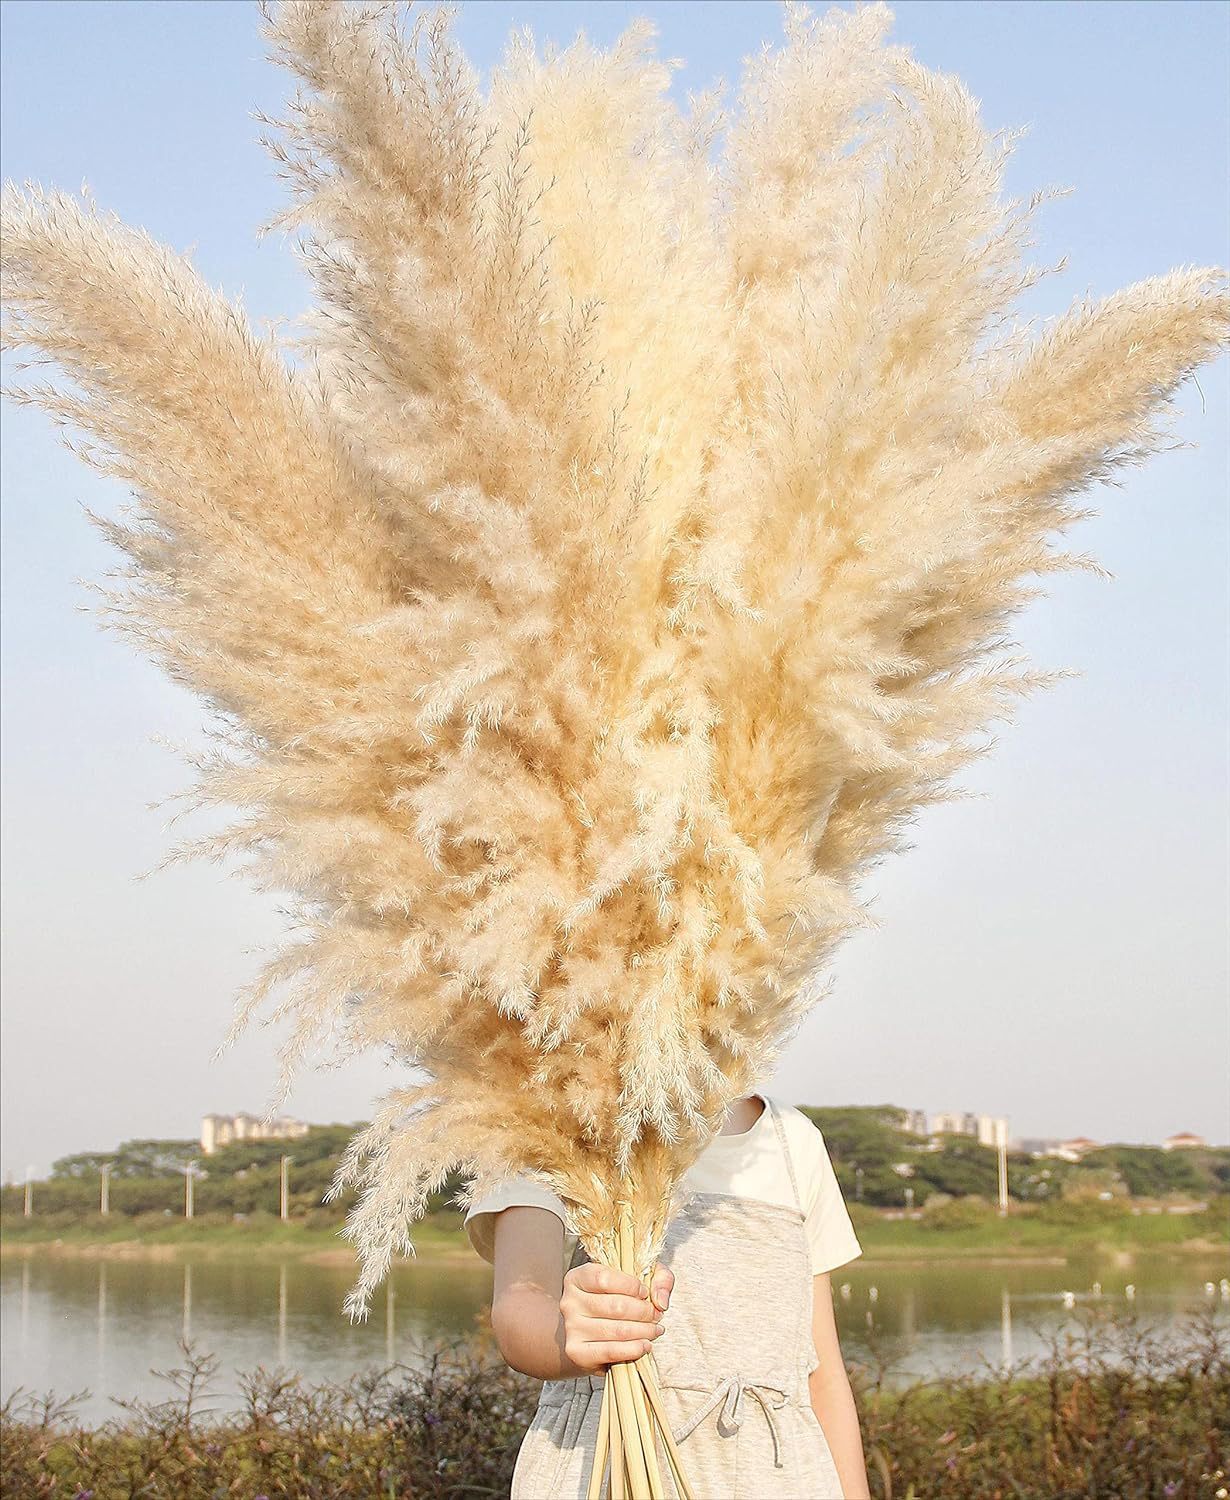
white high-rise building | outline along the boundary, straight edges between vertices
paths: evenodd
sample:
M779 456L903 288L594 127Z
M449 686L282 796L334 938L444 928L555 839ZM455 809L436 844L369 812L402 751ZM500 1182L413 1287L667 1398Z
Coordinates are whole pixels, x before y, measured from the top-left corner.
M1008 1138L1008 1117L995 1117L973 1112L941 1112L929 1116L929 1134L950 1134L971 1137L983 1145L995 1147L1001 1138L1006 1142Z
M293 1139L300 1138L308 1133L310 1126L305 1122L285 1116L279 1116L267 1123L260 1117L243 1112L235 1115L210 1114L203 1117L201 1129L201 1147L203 1154L210 1155L223 1146L246 1140Z

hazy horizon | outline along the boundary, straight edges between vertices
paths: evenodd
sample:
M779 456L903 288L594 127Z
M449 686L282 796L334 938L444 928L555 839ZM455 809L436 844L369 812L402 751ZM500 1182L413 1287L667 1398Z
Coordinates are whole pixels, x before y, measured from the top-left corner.
M880 929L855 935L838 954L833 993L814 1010L766 1088L797 1104L874 1104L1007 1115L1012 1136L1157 1142L1182 1129L1230 1143L1230 929L1228 454L1230 363L1224 357L1184 388L1173 426L1185 446L1084 497L1099 513L1070 537L1116 576L1061 576L1017 624L1016 637L1039 667L1075 666L1084 674L1033 697L964 782L978 798L927 811L911 835L916 847L882 866L871 883ZM214 1063L235 996L281 928L276 904L209 864L175 867L141 880L179 835L149 804L187 786L190 773L155 737L199 743L204 714L193 699L93 621L77 579L98 579L119 561L81 514L81 505L111 515L128 497L72 457L45 414L0 402L3 548L3 1011L0 1015L0 1173L18 1180L61 1156L139 1138L192 1138L205 1112L262 1114L276 1079L276 1031L257 1028ZM895 39L967 82L992 127L1030 125L1008 167L1011 194L1064 183L1075 191L1039 210L1034 260L1071 259L1023 304L1044 318L1170 268L1230 261L1230 8L1189 4L918 3L896 5ZM285 78L264 56L255 5L7 2L2 8L0 172L74 192L85 178L101 206L182 251L259 324L300 314L308 291L286 240L254 231L284 200L250 110L280 114ZM516 25L566 44L579 29L607 45L637 13L659 20L659 55L686 58L673 84L680 99L724 75L733 106L740 57L782 34L777 5L670 4L492 3L461 6L456 35L484 77ZM361 1121L404 1074L372 1055L303 1075L283 1110L314 1123Z

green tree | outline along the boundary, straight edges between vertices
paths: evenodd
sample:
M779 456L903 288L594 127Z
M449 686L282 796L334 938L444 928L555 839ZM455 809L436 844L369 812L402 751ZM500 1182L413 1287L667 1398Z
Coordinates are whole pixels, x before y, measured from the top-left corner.
M1184 1151L1165 1151L1159 1148L1145 1146L1113 1145L1086 1154L1079 1163L1082 1170L1110 1170L1118 1173L1126 1183L1130 1194L1137 1196L1162 1196L1171 1192L1198 1194L1214 1190L1216 1181L1211 1174L1202 1172L1193 1157Z
M60 1158L53 1162L50 1175L51 1180L84 1180L96 1181L105 1165L111 1165L114 1171L116 1152L109 1152L85 1152Z
M899 1207L904 1203L906 1187L914 1187L916 1201L922 1203L928 1190L925 1184L920 1187L916 1176L904 1176L894 1169L899 1165L915 1165L925 1153L926 1138L904 1130L906 1110L892 1105L801 1108L802 1112L819 1127L844 1194L850 1199L859 1197L861 1172L861 1201L870 1205Z
M941 1137L943 1144L939 1150L919 1153L916 1163L916 1175L919 1181L928 1185L931 1189L957 1197L974 1194L990 1199L998 1194L998 1165L996 1149L979 1143L975 1138L952 1135Z
M51 1178L80 1178L97 1172L105 1161L112 1164L112 1176L116 1178L150 1178L180 1176L189 1161L202 1155L199 1141L172 1139L137 1139L124 1142L112 1152L88 1152L60 1158L52 1165Z

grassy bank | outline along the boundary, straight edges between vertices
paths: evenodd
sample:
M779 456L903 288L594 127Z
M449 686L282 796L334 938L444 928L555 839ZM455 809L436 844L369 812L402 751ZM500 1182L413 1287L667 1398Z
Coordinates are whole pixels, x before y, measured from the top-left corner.
M1119 1254L1188 1253L1213 1256L1230 1254L1230 1199L1223 1196L1192 1212L1190 1206L1133 1200L1105 1202L1094 1200L1016 1205L1002 1219L994 1207L974 1199L957 1199L910 1219L853 1205L852 1216L867 1261L906 1261L914 1259L1064 1258Z
M479 1342L436 1351L418 1367L395 1366L336 1385L313 1386L263 1369L240 1377L245 1409L224 1419L208 1410L217 1360L184 1344L185 1366L168 1374L170 1400L126 1402L123 1416L95 1430L74 1423L71 1399L10 1397L0 1414L0 1490L7 1496L88 1496L90 1500L213 1500L225 1494L281 1500L412 1500L507 1495L515 1454L536 1401L537 1384L512 1372ZM874 1371L854 1365L851 1371L875 1500L917 1500L944 1495L970 1500L1092 1496L1132 1500L1211 1500L1225 1493L1230 1456L1230 1332L1208 1309L1164 1334L1126 1314L1079 1314L1043 1356L988 1379L969 1375L893 1387Z
M60 1214L28 1218L5 1216L0 1222L0 1254L54 1253L104 1257L171 1257L188 1253L221 1258L266 1255L272 1258L295 1256L319 1263L351 1264L356 1257L349 1242L341 1237L339 1224L313 1225L298 1220L282 1221L273 1215L254 1215L241 1223L220 1215L198 1216L192 1220L158 1215L80 1217ZM423 1219L413 1230L419 1256L477 1260L454 1214Z
M955 1200L911 1219L853 1204L852 1214L866 1263L944 1260L1049 1259L1121 1254L1178 1253L1213 1256L1230 1254L1230 1201L1222 1197L1196 1212L1170 1212L1161 1204L1089 1201L1016 1206L1002 1219L992 1206L973 1199ZM0 1222L0 1249L9 1254L48 1252L106 1256L172 1256L188 1252L213 1256L301 1256L320 1263L350 1264L354 1255L337 1222L322 1216L284 1222L273 1215L255 1214L240 1222L222 1215L204 1215L189 1221L159 1214L92 1216L62 1213L38 1216L5 1215ZM441 1212L419 1223L413 1233L422 1258L475 1259L455 1214Z

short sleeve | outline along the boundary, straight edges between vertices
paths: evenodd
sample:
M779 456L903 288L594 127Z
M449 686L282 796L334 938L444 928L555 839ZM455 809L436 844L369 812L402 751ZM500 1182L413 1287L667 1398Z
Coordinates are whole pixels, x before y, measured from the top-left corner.
M516 1206L532 1206L546 1209L559 1217L568 1234L566 1212L559 1197L534 1178L526 1176L517 1176L507 1180L497 1188L475 1200L465 1216L464 1225L471 1243L480 1256L488 1262L494 1262L494 1228L496 1216L505 1209Z
M844 1199L821 1132L808 1118L799 1112L799 1119L806 1129L798 1132L804 1145L799 1187L805 1215L805 1229L810 1249L811 1272L815 1275L839 1268L862 1254Z

